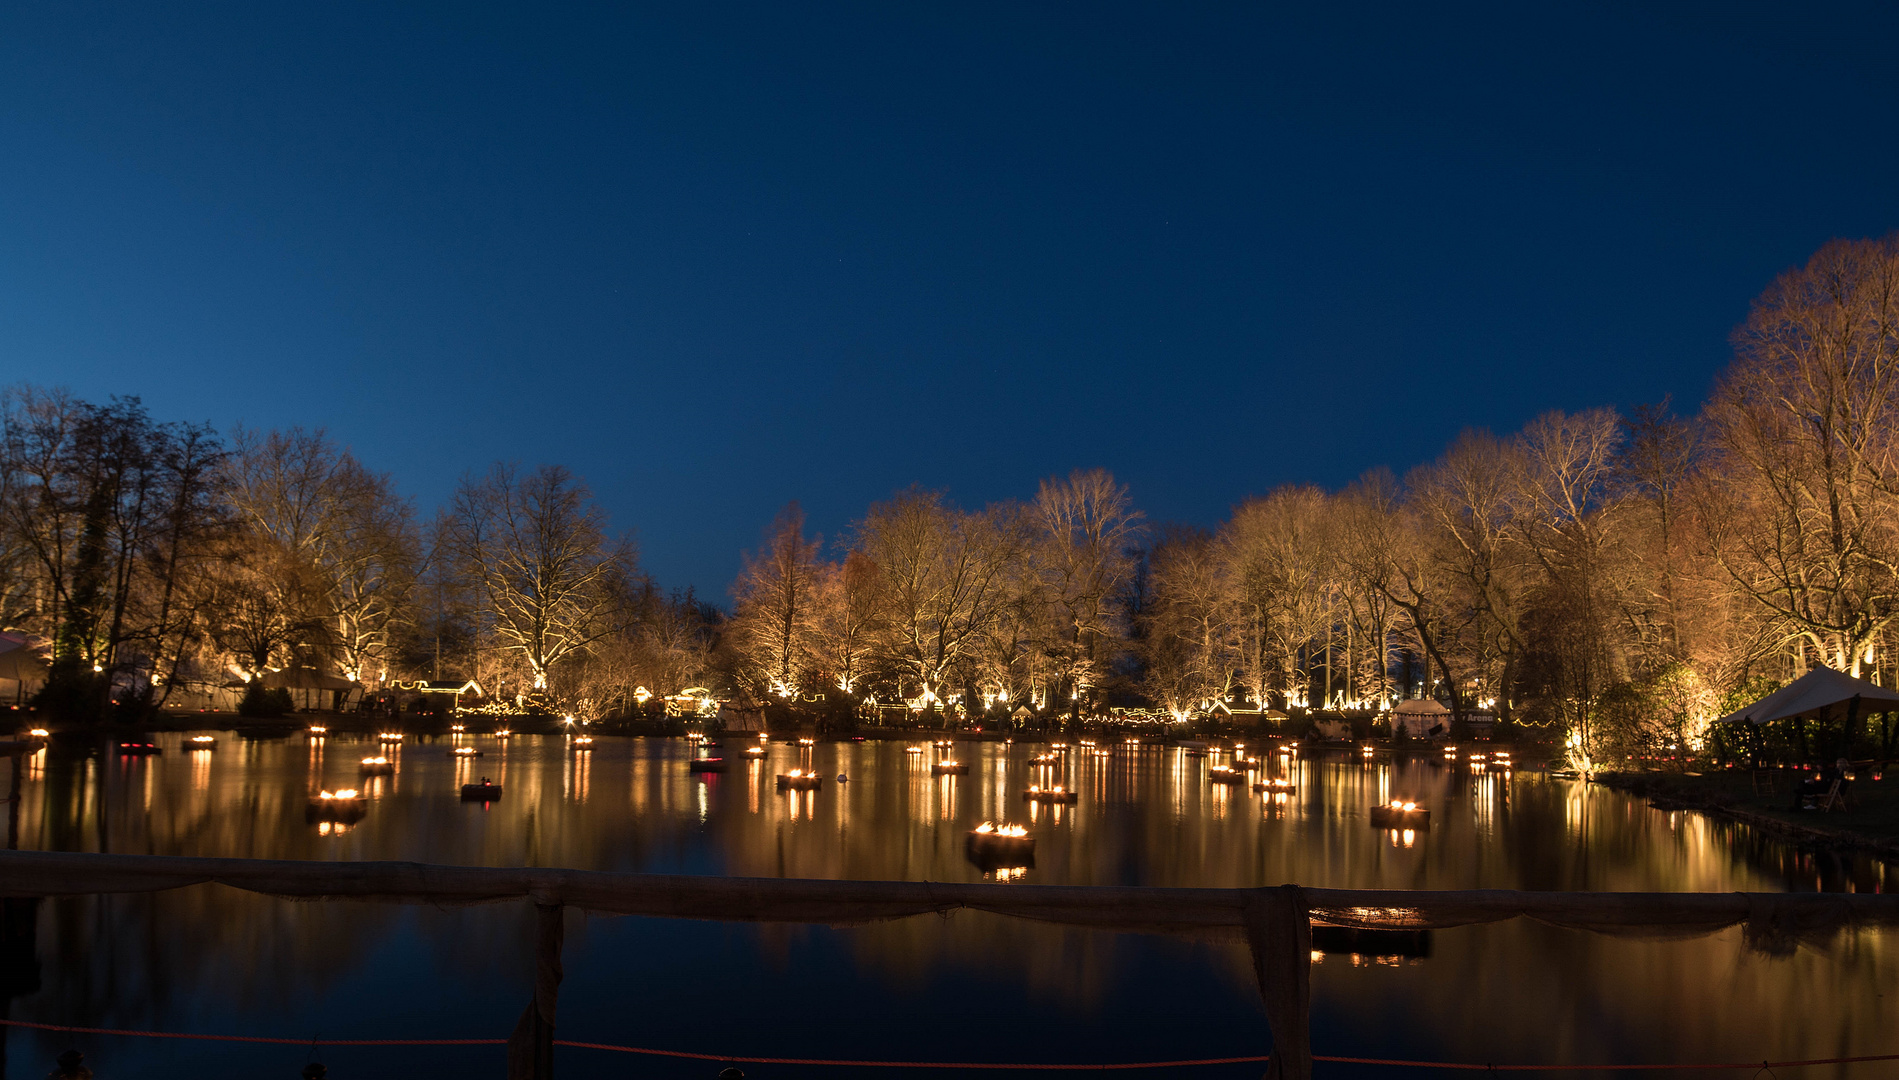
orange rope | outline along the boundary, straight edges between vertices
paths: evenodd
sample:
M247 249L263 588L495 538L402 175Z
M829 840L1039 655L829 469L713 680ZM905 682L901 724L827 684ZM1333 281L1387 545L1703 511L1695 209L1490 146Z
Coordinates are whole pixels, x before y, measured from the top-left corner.
M557 1046L699 1060L744 1063L844 1067L922 1068L979 1070L1098 1071L1188 1067L1265 1062L1269 1055L1124 1063L1072 1064L1034 1063L881 1061L724 1055L569 1040L553 1040ZM1596 1065L1455 1063L1324 1055L1313 1055L1313 1061L1419 1068L1494 1071L1752 1070L1899 1060L1899 1054L1778 1061L1682 1064L1604 1064ZM56 1032L300 1046L463 1046L506 1045L507 1039L310 1039L169 1032L72 1026L0 1018L0 1025Z

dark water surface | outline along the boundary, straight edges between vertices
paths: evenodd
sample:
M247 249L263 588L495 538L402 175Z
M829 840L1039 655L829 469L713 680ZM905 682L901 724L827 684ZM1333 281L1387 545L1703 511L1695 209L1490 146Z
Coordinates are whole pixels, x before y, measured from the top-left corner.
M410 740L391 779L360 781L356 764L377 747L363 737L254 741L220 731L215 751L186 751L186 734L161 735L162 757L121 759L61 745L30 759L19 846L53 850L327 860L379 860L752 876L969 881L985 876L963 856L964 834L985 819L1026 823L1038 841L1027 883L1547 890L1891 890L1899 874L1877 863L1802 853L1735 827L1581 784L1447 767L1433 758L1395 765L1321 756L1292 766L1299 794L1280 802L1206 782L1206 760L1156 748L1073 757L1066 771L1079 805L1031 811L1020 801L1038 745L960 744L970 775L938 778L900 743L822 744L808 761L829 778L819 794L776 794L771 776L803 763L797 746L773 745L770 764L699 779L685 771L686 741L603 738L585 755L553 737L467 738L485 757L452 761L447 740ZM1059 928L969 913L852 928L769 927L570 915L558 1028L562 1038L747 1055L933 1060L1105 1062L1260 1054L1270 1049L1243 947ZM1851 933L1829 950L1773 960L1743 950L1738 932L1676 943L1611 939L1520 922L1434 933L1408 956L1326 955L1313 972L1316 1053L1505 1063L1741 1061L1899 1052L1899 935ZM534 919L524 903L461 910L279 901L213 886L168 893L46 902L36 914L40 987L10 999L10 1018L117 1028L334 1038L505 1037L528 997ZM297 1076L308 1049L10 1031L6 1038L7 1076L42 1077L61 1048L79 1044L100 1077ZM500 1048L325 1048L332 1078L503 1075ZM560 1050L563 1076L714 1077L718 1064ZM366 787L368 816L345 830L305 822L306 794L315 787ZM1433 824L1409 840L1370 826L1367 806L1395 795L1430 805ZM750 1077L961 1075L751 1065ZM507 793L491 807L457 801L459 783L493 776ZM1320 1064L1321 1077L1419 1075L1400 1070ZM1258 1076L1250 1065L1190 1070L1195 1077Z

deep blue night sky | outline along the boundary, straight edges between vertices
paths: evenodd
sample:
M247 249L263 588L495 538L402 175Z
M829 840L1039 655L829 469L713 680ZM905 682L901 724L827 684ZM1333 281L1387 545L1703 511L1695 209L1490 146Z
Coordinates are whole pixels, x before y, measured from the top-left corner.
M1341 485L1368 467L1428 461L1466 425L1511 431L1541 410L1661 400L1694 410L1729 355L1727 335L1765 284L1831 237L1881 235L1899 227L1899 142L1893 138L1899 8L1477 8L1054 5L1012 3L606 7L9 4L0 15L0 378L67 386L87 397L140 394L159 418L325 427L432 511L461 474L499 458L567 464L590 482L660 579L722 599L740 558L784 501L800 499L818 530L835 535L875 500L916 481L968 504L1031 494L1039 477L1102 464L1127 481L1149 517L1215 524L1236 500L1292 480Z

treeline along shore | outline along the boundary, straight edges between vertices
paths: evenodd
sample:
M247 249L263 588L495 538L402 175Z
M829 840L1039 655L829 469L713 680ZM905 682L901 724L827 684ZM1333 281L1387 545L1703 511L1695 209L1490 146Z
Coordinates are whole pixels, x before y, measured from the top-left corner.
M1660 405L1546 413L1510 435L1467 430L1435 460L1401 476L1379 469L1339 491L1295 483L1243 501L1214 529L1149 522L1105 469L1046 479L1025 499L969 509L920 486L875 503L840 537L811 536L795 503L768 526L723 605L659 586L577 476L563 467L498 465L468 475L445 505L426 511L321 430L257 431L153 419L135 397L95 402L25 384L6 391L0 464L0 617L9 645L43 660L44 675L0 682L44 716L67 722L143 719L226 691L256 713L292 703L283 685L321 687L327 706L390 705L393 686L427 679L478 685L462 703L595 720L657 718L696 698L834 732L904 714L925 725L1064 730L1124 709L1162 724L1239 711L1297 730L1324 713L1367 719L1405 697L1435 697L1458 725L1477 714L1542 732L1594 762L1725 749L1710 719L1818 663L1892 686L1899 580L1899 238L1834 241L1766 287L1733 335L1734 357L1695 416ZM1882 713L1780 745L1781 751L1891 757L1899 731Z

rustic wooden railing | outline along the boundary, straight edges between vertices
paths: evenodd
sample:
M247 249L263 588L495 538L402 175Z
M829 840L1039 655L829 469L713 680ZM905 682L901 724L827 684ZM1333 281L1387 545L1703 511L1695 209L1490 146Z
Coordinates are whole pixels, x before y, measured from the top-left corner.
M1287 885L1244 889L1174 888L736 878L631 874L556 869L459 867L393 862L317 862L0 851L0 896L51 897L158 891L209 883L290 899L452 905L528 900L538 909L537 973L531 999L508 1041L509 1080L546 1080L550 1078L565 906L600 913L682 919L847 925L964 909L1096 929L1227 938L1249 945L1273 1047L1267 1075L1274 1080L1309 1080L1313 1063L1309 1038L1311 929L1314 924L1367 929L1435 929L1528 918L1552 925L1614 935L1691 938L1742 925L1748 947L1779 954L1855 927L1899 927L1899 896L1882 894L1648 893L1344 890Z

